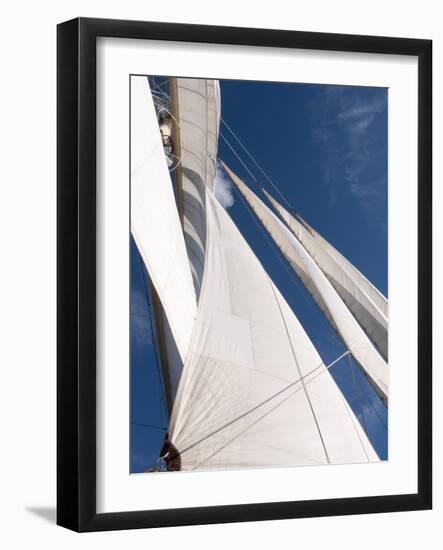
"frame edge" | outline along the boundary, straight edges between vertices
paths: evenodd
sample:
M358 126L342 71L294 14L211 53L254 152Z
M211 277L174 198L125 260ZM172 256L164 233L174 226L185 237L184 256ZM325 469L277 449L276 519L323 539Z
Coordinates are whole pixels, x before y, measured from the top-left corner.
M79 18L58 25L57 48L57 232L57 316L58 320L57 353L57 524L76 531L88 532L108 530L284 519L423 510L432 509L432 413L431 406L432 370L432 275L429 271L432 260L432 148L432 44L431 40L360 36L305 32L176 24L168 23ZM106 36L284 47L413 55L419 58L419 131L418 138L419 160L418 172L419 246L419 388L418 490L416 494L225 506L96 514L96 494L95 359L96 346L95 337L95 264L96 252L95 231L96 185L95 179L96 153L95 149L96 69L95 41L98 36Z
M57 26L57 524L73 530L78 530L79 493L78 468L78 382L77 378L78 358L78 303L77 299L78 285L78 198L78 106L79 102L78 85L78 20L74 19Z

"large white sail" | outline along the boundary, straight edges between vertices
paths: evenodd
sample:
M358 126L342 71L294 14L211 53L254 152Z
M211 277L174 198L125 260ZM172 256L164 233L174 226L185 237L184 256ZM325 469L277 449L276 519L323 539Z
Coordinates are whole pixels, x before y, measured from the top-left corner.
M204 271L206 239L205 188L212 189L216 170L216 163L220 117L220 95L219 84L217 80L173 78L170 82L171 107L175 121L179 128L174 133L174 146L175 154L180 157L180 164L176 171L179 210L182 219L184 235L197 297L199 296Z
M345 258L329 243L305 222L301 223L267 192L263 190L270 202L294 234L303 245L324 273L386 360L387 357L388 335L388 310L386 298Z
M196 312L196 299L181 226L175 202L171 179L168 170L155 110L148 81L145 76L131 76L131 231L163 308L165 315L165 338L168 355L170 390L173 398L176 391L182 367L188 348Z
M170 440L181 455L181 470L278 466L287 465L362 462L378 460L377 456L358 422L299 322L226 212L217 201L211 191L207 190L206 208L207 224L207 249L204 276L193 334L174 406L169 429Z
M387 363L378 352L349 309L307 250L289 229L283 223L224 163L224 167L238 188L276 243L317 303L325 315L331 322L353 356L362 367L382 399L387 402L388 396L389 376Z

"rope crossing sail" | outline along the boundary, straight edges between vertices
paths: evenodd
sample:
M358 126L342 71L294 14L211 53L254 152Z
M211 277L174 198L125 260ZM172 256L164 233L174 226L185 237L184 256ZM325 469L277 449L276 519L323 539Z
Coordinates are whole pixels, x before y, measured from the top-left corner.
M305 385L307 391L279 392L293 382L298 364L300 371L298 378L303 378L323 362L292 311L265 271L229 216L208 190L207 205L208 248L203 282L193 334L170 424L170 439L181 454L183 469L254 466L287 465L296 463L319 464L330 462L365 461L376 457L358 422L350 411L328 370Z
M328 370L349 354L350 352L346 351L331 363L326 366L322 363L300 378L292 382L257 405L241 414L232 420L221 426L201 439L193 443L186 448L180 451L180 453L176 452L176 455L180 454L181 456L206 440L239 421L256 411L296 385L304 382L308 383L313 380L312 375L321 369L323 370L315 376L319 376L324 370ZM296 391L301 390L303 386L301 385ZM175 458L175 456L171 454L171 458Z

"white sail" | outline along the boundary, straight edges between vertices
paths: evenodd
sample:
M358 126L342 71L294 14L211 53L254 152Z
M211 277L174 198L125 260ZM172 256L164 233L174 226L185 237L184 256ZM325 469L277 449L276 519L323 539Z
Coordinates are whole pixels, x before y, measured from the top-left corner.
M263 190L270 202L294 234L303 245L324 273L386 360L387 356L388 336L388 321L387 316L388 310L386 298L347 260L330 244L305 222L301 223L267 192Z
M207 224L207 250L204 276L194 329L171 419L169 431L171 441L181 455L181 466L183 470L280 466L287 465L362 462L379 460L358 422L299 322L226 212L217 201L211 191L207 190L206 208Z
M168 169L148 80L145 76L131 76L131 230L137 246L162 305L168 325L165 332L170 372L171 393L175 395L182 367L188 348L196 312L196 299L181 226L176 206L171 180Z
M301 243L285 225L224 163L223 165L236 185L278 246L326 316L331 322L353 356L362 367L383 400L387 403L388 395L389 375L387 365L342 299L319 267Z
M357 270L353 264L348 260L303 219L303 222L333 258L335 258L341 266L368 296L387 319L388 319L388 300L361 272Z
M220 96L219 83L215 80L178 78L171 80L171 104L174 117L179 128L174 140L174 147L181 160L176 172L178 193L185 240L197 297L199 296L203 276L206 240L205 187L212 190L216 169L216 163L220 117Z

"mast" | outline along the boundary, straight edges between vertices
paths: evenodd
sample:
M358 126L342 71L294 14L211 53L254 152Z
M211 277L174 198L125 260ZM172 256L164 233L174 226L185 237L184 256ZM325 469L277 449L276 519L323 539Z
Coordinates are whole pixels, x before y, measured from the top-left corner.
M206 188L212 189L216 171L216 164L220 118L220 98L218 81L187 78L170 78L170 103L173 122L173 139L174 155L180 157L180 162L176 169L176 187L177 207L179 212L197 300L200 293L203 277L206 248Z

